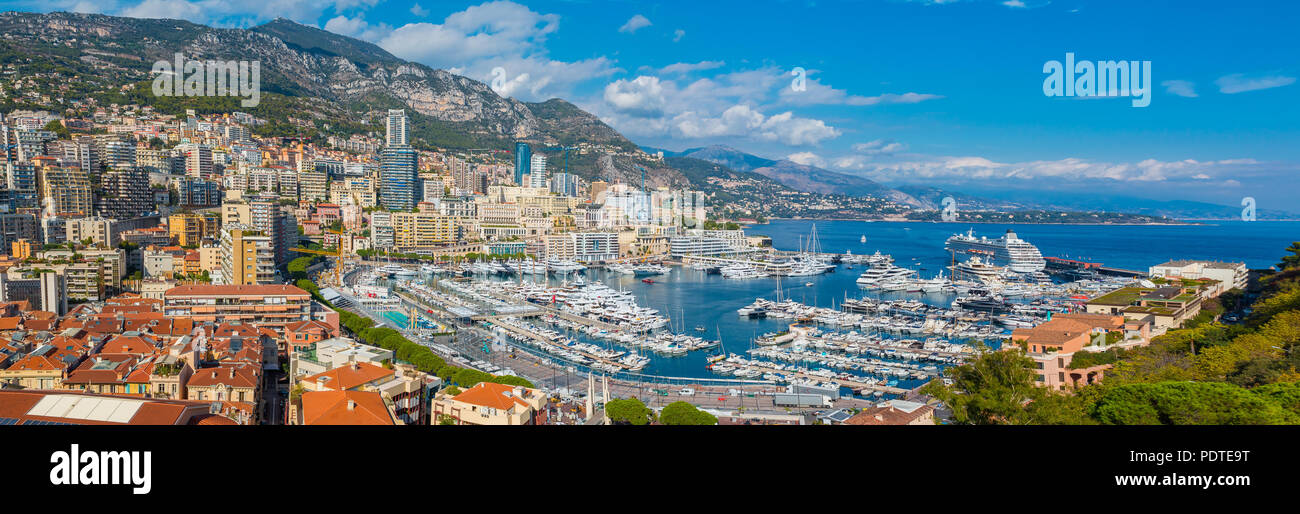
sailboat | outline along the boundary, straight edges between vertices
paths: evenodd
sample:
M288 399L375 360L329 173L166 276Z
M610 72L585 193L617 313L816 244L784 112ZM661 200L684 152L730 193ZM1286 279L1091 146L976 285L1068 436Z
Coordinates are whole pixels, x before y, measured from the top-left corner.
M862 235L860 239L861 244L862 243L866 243L866 239L865 235Z
M706 359L710 368L715 363L724 360L727 356L722 338L720 332L720 326L717 327L718 333L719 350L718 353L709 355Z

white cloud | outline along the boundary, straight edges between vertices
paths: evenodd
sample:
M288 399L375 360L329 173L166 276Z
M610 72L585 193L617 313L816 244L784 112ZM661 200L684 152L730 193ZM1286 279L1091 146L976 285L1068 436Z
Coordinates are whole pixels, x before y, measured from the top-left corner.
M812 152L799 152L787 156L786 159L796 163L809 166L822 167L826 167L826 160L823 158Z
M1013 8L1022 8L1026 7L1025 3L1020 0L1009 0L1002 2L1002 5Z
M887 140L875 140L865 143L859 143L852 146L854 151L862 154L871 155L892 154L907 149L905 144Z
M663 114L665 104L664 91L664 86L657 77L649 76L640 76L631 81L621 79L608 84L604 90L603 100L619 112L640 117L658 116Z
M686 34L684 30L680 29L676 29L672 40L674 43L680 41Z
M1165 87L1166 91L1171 94L1182 97L1194 98L1198 96L1194 88L1194 83L1183 80L1168 80L1161 82L1161 86Z
M780 100L792 105L844 105L865 106L881 104L908 104L943 98L939 95L910 92L901 94L890 93L873 96L850 95L847 91L823 84L816 79L808 77L805 82L804 90L798 91L791 87L782 87L779 93Z
M719 68L725 65L725 61L702 61L695 63L674 63L656 71L662 74L684 74L699 71L704 71Z
M636 14L627 21L624 25L620 27L618 31L624 33L633 33L640 29L651 25L652 23L644 16L640 14Z
M548 36L559 30L560 16L536 12L525 6L508 1L493 1L474 6L448 16L440 23L419 22L392 28L382 24L375 26L368 25L358 16L354 19L340 16L330 20L325 29L369 40L398 57L449 71L488 83L492 81L492 69L500 67L506 70L507 78L499 93L528 101L545 100L554 97L570 97L575 86L586 81L609 76L618 71L613 61L603 56L570 62L551 59L545 47Z
M673 135L686 138L747 137L764 141L773 141L792 146L816 145L825 140L840 136L839 131L820 120L797 117L788 111L768 117L747 105L734 105L717 116L708 116L691 110L676 115L666 127Z
M770 117L763 123L758 135L762 139L777 141L791 146L818 145L821 141L838 137L841 133L836 129L827 125L821 120L795 117L792 112L788 111Z
M282 17L311 25L315 25L325 12L343 13L376 5L381 0L145 0L137 4L117 9L114 13L121 16L148 18L182 19L197 23L219 26L249 26Z
M1177 180L1202 181L1233 176L1243 176L1260 169L1253 160L1201 161L1190 159L1171 161L1148 159L1137 162L1098 162L1075 158L1067 158L1058 160L1003 163L976 156L940 157L925 160L860 166L840 166L841 162L850 163L847 158L833 161L838 168L863 170L868 177L884 180L1008 180L1012 179L1027 180L1042 179L1065 180L1106 179L1126 182L1145 183Z
M1296 77L1291 77L1279 75L1267 75L1250 77L1240 73L1225 76L1220 78L1215 82L1219 87L1220 92L1226 94L1234 94L1244 92L1274 88L1290 85L1296 81Z
M399 57L419 61L434 67L445 68L465 65L468 61L496 56L526 53L539 50L548 35L558 30L559 16L551 14L542 15L514 2L499 1L481 4L450 15L442 24L414 23L402 26L377 43Z
M429 11L416 3L411 7L410 11L414 16L419 17L425 17L429 15Z
M338 34L365 40L373 40L380 39L391 33L393 29L386 24L371 25L364 20L362 16L350 18L340 15L327 21L323 29Z

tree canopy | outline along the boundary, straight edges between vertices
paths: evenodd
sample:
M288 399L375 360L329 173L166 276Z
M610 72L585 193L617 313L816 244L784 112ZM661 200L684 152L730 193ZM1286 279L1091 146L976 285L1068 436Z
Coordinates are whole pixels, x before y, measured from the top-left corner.
M654 412L636 397L631 398L611 400L605 404L605 415L616 424L645 425L654 420Z
M666 406L660 413L659 420L663 425L716 425L718 422L717 418L711 414L700 410L690 403L683 401L677 401Z

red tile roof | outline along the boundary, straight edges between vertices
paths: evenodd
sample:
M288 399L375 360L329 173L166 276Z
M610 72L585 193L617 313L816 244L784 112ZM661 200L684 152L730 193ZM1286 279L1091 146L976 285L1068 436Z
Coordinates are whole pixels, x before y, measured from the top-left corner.
M164 293L165 297L192 296L253 295L278 295L311 296L307 292L297 287L289 285L183 285L170 289Z
M303 425L395 425L394 420L384 404L380 394L373 392L351 391L314 391L305 393L301 396Z
M487 407L506 410L517 404L527 408L531 406L515 392L516 386L487 382L481 382L453 397L457 401ZM532 394L540 394L533 390L521 388Z
M374 382L395 374L393 370L365 362L357 362L350 366L343 366L301 379L302 381L318 384L322 387L335 390L350 390L365 384Z

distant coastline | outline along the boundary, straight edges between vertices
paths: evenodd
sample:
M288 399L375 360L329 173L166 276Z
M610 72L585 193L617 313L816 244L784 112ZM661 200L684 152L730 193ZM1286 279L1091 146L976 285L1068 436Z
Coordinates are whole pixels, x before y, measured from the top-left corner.
M808 221L849 221L872 222L915 223L928 223L933 224L948 223L971 224L994 224L1043 225L1134 226L1188 226L1205 225L1196 221L1232 221L1230 220L1180 220L1162 223L1143 223L1101 222L1090 223L1072 222L1051 223L1041 222L1001 221L976 221L966 220L950 222L918 220L912 220L904 218L867 219L857 218L800 218L770 217L766 223L740 223L744 225L763 225L775 220ZM1291 221L1289 220L1268 220L1272 221Z

